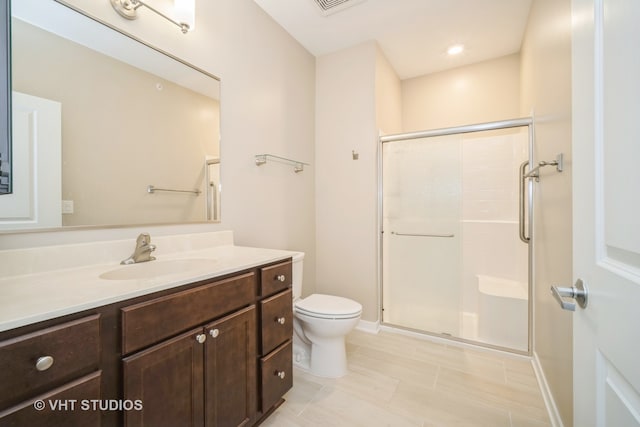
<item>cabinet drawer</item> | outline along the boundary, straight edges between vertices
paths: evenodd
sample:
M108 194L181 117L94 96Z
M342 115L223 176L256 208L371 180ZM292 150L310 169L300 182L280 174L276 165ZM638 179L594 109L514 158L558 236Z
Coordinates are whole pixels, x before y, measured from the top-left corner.
M261 268L261 286L260 295L267 296L285 289L292 285L292 262L290 261L281 263L263 268Z
M100 315L93 315L87 317L0 342L0 360L5 361L6 367L0 368L0 409L16 403L69 381L79 376L97 370L100 358ZM53 361L52 365L47 368L47 361Z
M84 377L14 406L4 411L0 411L0 426L12 426L49 427L56 426L60 427L67 426L88 427L101 425L101 413L99 408L93 410L90 401L100 399L100 388L101 372L98 371ZM44 409L36 410L33 405L38 401L44 402ZM60 402L65 406L57 406Z
M278 346L286 341L291 339L293 331L292 289L289 290L263 300L260 302L261 310L262 340L261 354L267 354Z
M122 309L123 354L127 354L163 340L176 334L202 324L216 317L251 304L255 301L256 285L255 273L251 272L246 274L219 281L130 306Z
M284 394L292 387L292 342L289 341L265 357L261 358L261 374L262 396L262 411L266 411L281 399Z

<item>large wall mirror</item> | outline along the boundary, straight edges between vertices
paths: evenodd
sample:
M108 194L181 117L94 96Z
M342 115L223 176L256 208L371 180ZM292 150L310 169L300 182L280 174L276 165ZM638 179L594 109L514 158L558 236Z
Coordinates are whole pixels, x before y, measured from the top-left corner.
M46 8L33 7L22 0L11 0L12 141L12 194L0 194L0 231L12 231L87 226L113 226L220 221L220 81L215 76L143 43L92 18L52 0Z

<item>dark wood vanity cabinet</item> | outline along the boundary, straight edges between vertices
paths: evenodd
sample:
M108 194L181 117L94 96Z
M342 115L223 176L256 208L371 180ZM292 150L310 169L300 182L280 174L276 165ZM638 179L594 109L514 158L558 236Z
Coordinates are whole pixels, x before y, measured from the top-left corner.
M190 284L10 331L0 332L0 426L156 426L249 426L258 424L283 401L282 397L292 386L292 362L291 345L293 318L291 292L291 261L287 260L234 274ZM84 402L125 402L129 409L104 410L79 407ZM51 408L50 402L73 402L74 408ZM48 406L41 412L34 408L35 400L44 400ZM39 371L47 363L46 356L53 357L54 365Z
M125 353L152 345L123 358L124 399L141 402L143 408L139 411L126 411L125 426L206 426L210 427L248 425L256 413L256 311L255 307L257 280L254 271L122 308L123 348ZM175 332L194 327L195 328L174 337Z
M124 400L142 400L144 407L141 411L127 411L124 418L126 427L175 425L216 427L247 426L256 424L280 403L283 395L292 385L292 358L291 354L292 320L291 262L287 261L155 299L122 308L123 353L128 354L123 360ZM174 332L196 327L175 337Z

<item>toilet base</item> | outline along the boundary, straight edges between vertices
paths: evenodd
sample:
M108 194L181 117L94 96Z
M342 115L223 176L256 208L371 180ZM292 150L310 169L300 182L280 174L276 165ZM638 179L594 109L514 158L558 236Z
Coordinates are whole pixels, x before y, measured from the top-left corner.
M294 335L293 352L293 362L294 366L306 371L310 371L310 355L308 346L297 343L296 344L296 340Z
M319 342L316 344L307 340L299 335L301 331L294 327L293 346L293 365L313 375L328 378L340 378L348 373L345 343L344 337L324 339L313 337Z
M312 343L310 366L310 372L317 376L328 378L340 378L348 373L346 351L344 338L340 339L333 338L333 339L318 343Z

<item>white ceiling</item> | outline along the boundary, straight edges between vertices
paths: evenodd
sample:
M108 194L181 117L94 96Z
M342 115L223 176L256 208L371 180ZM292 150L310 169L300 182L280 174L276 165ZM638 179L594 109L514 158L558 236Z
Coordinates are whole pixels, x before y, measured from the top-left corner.
M365 0L361 2L354 1L352 6L327 16L323 15L314 0L253 0L261 7L312 54L319 56L353 46L366 41L376 40L401 79L414 77L519 52L532 0ZM450 58L445 52L449 46L458 43L466 45L464 53Z

